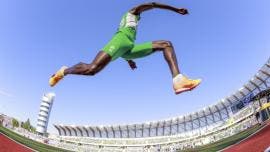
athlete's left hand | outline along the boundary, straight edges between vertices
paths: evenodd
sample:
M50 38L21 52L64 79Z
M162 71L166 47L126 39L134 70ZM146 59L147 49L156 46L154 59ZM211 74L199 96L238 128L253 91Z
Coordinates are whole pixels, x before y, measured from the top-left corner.
M179 8L177 12L180 14L184 15L189 14L188 10L184 8Z
M136 63L132 60L127 60L128 63L131 69L134 70L137 68Z

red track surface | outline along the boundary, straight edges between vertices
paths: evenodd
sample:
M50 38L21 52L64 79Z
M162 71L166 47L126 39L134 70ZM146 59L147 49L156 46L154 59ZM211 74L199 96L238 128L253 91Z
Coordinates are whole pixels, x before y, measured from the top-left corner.
M267 126L254 135L247 139L243 141L238 144L233 146L228 149L224 150L224 152L262 152L267 148L270 146L270 123L268 122Z
M33 151L29 149L11 140L5 136L0 133L0 152L31 152Z
M267 126L254 135L247 139L243 141L236 145L234 145L228 149L224 150L224 152L262 152L267 148L270 146L270 122L268 122ZM11 140L5 136L1 134L0 135L0 152L31 152L33 151Z

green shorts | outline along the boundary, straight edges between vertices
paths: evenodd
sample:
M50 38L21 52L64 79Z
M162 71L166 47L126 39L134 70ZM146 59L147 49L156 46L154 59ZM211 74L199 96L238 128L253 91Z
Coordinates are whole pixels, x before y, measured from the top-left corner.
M118 58L119 57L121 57L127 60L133 59L140 58L144 57L153 53L152 42L148 42L141 44L134 44L134 41L129 38L123 33L119 32L114 35L114 36L111 40L102 50L108 54L112 57L112 61Z

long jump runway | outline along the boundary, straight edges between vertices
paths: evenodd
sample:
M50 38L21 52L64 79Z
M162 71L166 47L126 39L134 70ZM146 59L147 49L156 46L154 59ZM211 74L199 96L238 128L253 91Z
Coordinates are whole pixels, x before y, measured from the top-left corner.
M266 127L265 127L261 130L255 134L239 143L223 151L226 152L264 152L270 145L270 122L268 122Z
M4 135L0 133L0 152L32 152L32 150L28 148L27 147L20 144L10 139Z

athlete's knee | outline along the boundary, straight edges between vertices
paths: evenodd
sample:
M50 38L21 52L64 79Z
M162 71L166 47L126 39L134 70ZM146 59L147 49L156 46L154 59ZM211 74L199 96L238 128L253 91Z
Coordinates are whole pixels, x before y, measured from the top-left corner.
M173 47L173 45L171 41L165 41L166 45L166 47Z
M96 72L97 74L99 70L99 66L97 64L93 63L87 65L87 70L85 71L85 75L91 75L92 76L96 74Z
M173 47L172 42L170 41L164 41L162 42L164 47L165 48L169 48Z
M154 46L153 44L154 49L161 49L162 50L168 48L172 48L173 46L171 41L163 40L159 40L161 41L155 41L153 42Z

